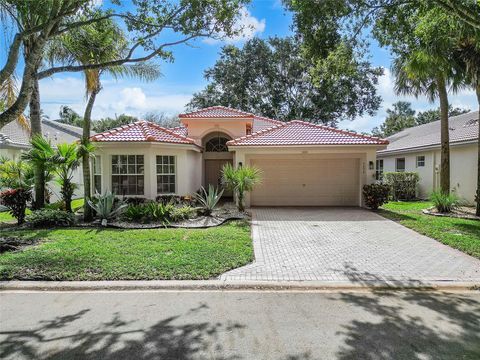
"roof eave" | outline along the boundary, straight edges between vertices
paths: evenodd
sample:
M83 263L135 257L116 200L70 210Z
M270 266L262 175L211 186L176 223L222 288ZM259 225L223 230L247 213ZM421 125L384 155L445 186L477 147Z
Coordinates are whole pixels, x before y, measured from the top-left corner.
M431 150L440 149L441 147L440 143L436 144L428 145L424 145L416 147L411 147L392 150L379 150L378 154L376 155L390 155L406 153L412 152L416 152L424 150ZM450 146L458 146L474 144L478 143L478 139L472 139L468 140L465 140L450 142Z

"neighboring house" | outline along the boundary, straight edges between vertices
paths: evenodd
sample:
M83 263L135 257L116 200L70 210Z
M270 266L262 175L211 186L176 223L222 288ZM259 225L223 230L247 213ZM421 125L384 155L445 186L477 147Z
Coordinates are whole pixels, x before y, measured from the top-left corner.
M253 165L262 170L262 181L246 199L247 206L362 206L362 185L375 182L375 169L376 151L384 149L389 142L377 138L296 120L285 122L257 116L253 114L220 106L215 106L179 116L182 126L168 129L150 122L140 121L94 135L91 140L95 142L96 152L93 181L96 192L114 191L117 195L153 198L163 194L189 195L197 191L201 186L220 185L222 168L225 163L231 163L236 166Z
M387 138L390 143L386 149L377 152L377 178L381 177L383 172L406 171L419 173L420 179L418 192L419 197L426 198L431 191L440 187L440 120L430 123L406 129ZM478 121L479 117L478 111L449 118L450 138L450 178L452 190L456 192L459 197L471 203L474 201L477 184Z
M0 156L4 156L13 160L19 160L22 152L28 150L30 146L30 136L29 132L21 126L16 120L6 125L0 129ZM54 146L61 143L71 143L80 139L82 135L82 128L65 124L56 121L46 120L42 120L42 130L43 136L51 141ZM83 196L83 180L81 166L75 171L74 178L74 182L78 184L80 188L75 191L75 195L79 197ZM59 187L55 184L50 184L55 198L59 198Z

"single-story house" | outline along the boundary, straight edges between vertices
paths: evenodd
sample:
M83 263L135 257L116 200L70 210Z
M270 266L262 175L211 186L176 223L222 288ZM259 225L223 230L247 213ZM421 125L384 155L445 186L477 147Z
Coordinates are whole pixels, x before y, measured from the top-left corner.
M284 122L221 106L214 106L178 116L182 126L174 128L165 128L147 121L140 121L91 136L97 151L92 172L94 187L97 192L113 191L119 195L154 199L163 194L189 195L197 191L201 186L220 185L223 164L231 163L235 166L254 165L262 171L262 181L246 199L246 206L362 206L362 185L375 182L375 169L376 151L386 148L388 141L373 137L297 120Z
M440 186L440 161L441 157L440 134L440 120L430 123L406 129L387 138L389 142L387 148L377 151L377 178L381 178L383 172L405 171L418 173L420 177L418 192L419 197L427 198L429 194ZM479 112L477 111L449 118L450 152L450 177L452 190L461 198L470 203L474 202L477 184L478 130Z
M28 150L30 146L30 132L19 124L17 121L12 121L0 129L0 156L8 158L12 160L19 160L21 153ZM71 143L79 140L82 135L82 128L50 120L42 120L42 133L44 137L50 140L53 146L63 143ZM76 197L83 197L83 179L81 166L74 172L74 182L80 186L75 192ZM60 198L58 185L54 182L49 185L55 199Z

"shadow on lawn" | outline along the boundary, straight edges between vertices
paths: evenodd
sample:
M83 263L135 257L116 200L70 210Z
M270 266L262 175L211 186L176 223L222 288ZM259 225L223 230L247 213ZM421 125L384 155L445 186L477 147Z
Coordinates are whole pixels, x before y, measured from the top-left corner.
M413 216L409 215L406 213L401 213L388 210L384 209L379 209L377 213L382 216L388 219L398 222L406 220L415 220L417 219Z
M356 319L345 325L338 335L344 337L344 342L337 354L339 359L473 359L480 359L480 302L461 294L445 293L432 290L424 290L387 291L383 288L369 293L341 293L340 299L378 317L378 321L364 321ZM345 274L353 281L366 284L370 281L375 280L386 285L396 282L392 280L381 280L371 273L359 272L354 268L346 266ZM406 311L407 307L417 308L422 307L421 316L411 316ZM403 285L421 285L418 281L407 280ZM393 301L395 296L402 301ZM445 324L449 324L449 329L444 328Z

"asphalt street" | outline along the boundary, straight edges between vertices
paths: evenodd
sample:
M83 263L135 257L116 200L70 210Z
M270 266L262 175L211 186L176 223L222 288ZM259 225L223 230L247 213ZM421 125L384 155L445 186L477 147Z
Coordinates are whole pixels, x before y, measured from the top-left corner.
M353 291L298 292L280 291L170 291L34 292L0 291L0 359L283 359L287 360L316 359L480 359L480 292L398 291L385 292Z

